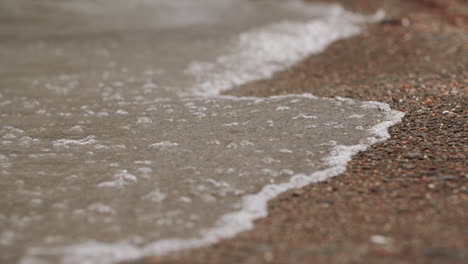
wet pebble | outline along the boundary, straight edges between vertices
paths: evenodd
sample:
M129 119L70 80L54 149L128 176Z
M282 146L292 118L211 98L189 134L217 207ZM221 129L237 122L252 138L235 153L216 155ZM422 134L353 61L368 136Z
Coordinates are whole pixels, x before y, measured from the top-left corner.
M457 180L457 178L453 176L447 175L448 176L443 176L437 177L437 180L440 181L453 181Z
M424 158L422 154L421 153L413 152L412 153L408 153L404 155L405 158L412 159L422 159Z
M292 196L294 197L298 197L304 194L304 191L301 189L297 189L292 191Z
M413 169L417 167L413 164L406 163L408 164L402 164L401 167L405 169Z

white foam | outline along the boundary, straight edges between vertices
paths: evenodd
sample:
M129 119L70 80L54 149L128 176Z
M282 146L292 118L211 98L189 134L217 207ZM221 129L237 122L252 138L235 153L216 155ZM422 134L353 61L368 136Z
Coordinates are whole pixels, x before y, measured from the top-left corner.
M318 117L314 115L307 115L303 113L300 114L292 118L293 120L302 119L300 118L307 119L317 119Z
M230 51L227 55L219 57L214 63L206 62L192 62L185 72L200 81L195 85L195 89L189 93L202 96L219 94L221 92L252 81L271 77L273 73L286 69L310 54L322 52L332 42L359 34L361 30L361 23L376 21L383 18L383 11L371 17L367 17L349 12L337 5L321 6L321 16L327 19L313 20L305 23L288 21L274 24L265 28L255 29L242 34L232 46ZM301 7L307 10L307 5Z
M132 183L136 183L139 179L134 175L130 173L126 170L119 170L118 172L113 175L113 180L109 181L102 182L97 185L99 187L120 188L124 187L124 186Z
M94 211L95 212L103 214L115 214L115 210L111 207L102 203L94 203L88 206L88 210Z
M165 200L167 195L162 192L158 189L156 189L151 192L143 196L142 199L146 200L150 200L157 203L161 202Z
M137 120L137 124L151 124L153 122L150 118L146 117L139 117Z
M279 152L284 153L293 153L293 151L289 149L285 148L281 149L280 148Z
M176 147L180 144L174 142L166 141L161 141L163 142L156 143L149 145L149 148L165 150L171 148Z
M70 139L60 139L52 142L53 146L56 147L62 147L67 148L71 146L77 146L93 144L97 143L96 137L91 135L83 139L78 140Z

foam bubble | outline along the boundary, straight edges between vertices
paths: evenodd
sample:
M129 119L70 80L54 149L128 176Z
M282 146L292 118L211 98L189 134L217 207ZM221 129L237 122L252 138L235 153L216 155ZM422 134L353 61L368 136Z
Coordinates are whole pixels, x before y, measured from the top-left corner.
M97 143L96 137L92 135L82 139L77 140L73 139L60 139L52 142L53 146L58 148L62 147L67 148L73 146L77 146L88 145Z
M156 143L149 145L149 148L155 149L159 149L164 150L169 149L175 147L177 147L179 144L175 142L165 141L161 141L163 142Z
M113 179L111 181L107 181L99 183L97 186L100 187L121 188L125 186L134 183L138 182L138 178L134 175L130 173L126 170L121 170L119 171L113 175Z

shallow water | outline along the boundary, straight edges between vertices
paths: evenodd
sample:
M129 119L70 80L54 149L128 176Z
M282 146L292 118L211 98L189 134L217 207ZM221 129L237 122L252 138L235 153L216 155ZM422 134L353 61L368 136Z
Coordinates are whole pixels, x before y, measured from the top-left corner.
M306 95L274 97L265 99L216 96L221 91L246 82L266 77L296 62L308 54L321 51L332 41L359 33L359 25L368 19L344 11L338 6L305 6L297 2L232 0L174 1L165 0L115 1L43 1L31 4L26 1L0 1L0 185L0 263L107 263L211 243L251 227L252 220L265 214L265 201L282 191L335 175L342 171L350 155L386 137L386 128L402 116L382 104L338 99L324 99Z

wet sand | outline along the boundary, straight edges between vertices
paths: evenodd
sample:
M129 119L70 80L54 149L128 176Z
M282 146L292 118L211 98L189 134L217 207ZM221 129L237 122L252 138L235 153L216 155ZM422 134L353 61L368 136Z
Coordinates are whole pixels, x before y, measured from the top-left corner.
M318 96L330 97L339 96L362 100L372 100L389 103L393 108L406 112L405 120L390 129L391 139L371 147L368 151L358 154L348 165L346 173L328 181L285 193L269 203L269 216L255 222L255 229L238 235L234 238L211 246L161 257L151 257L130 263L347 263L464 263L468 257L468 207L467 126L468 44L467 29L468 6L464 1L340 0L345 7L361 12L371 12L382 6L387 10L387 20L369 27L365 34L332 44L324 53L312 56L286 71L278 73L271 79L249 84L227 92L233 95L263 96L309 92Z

